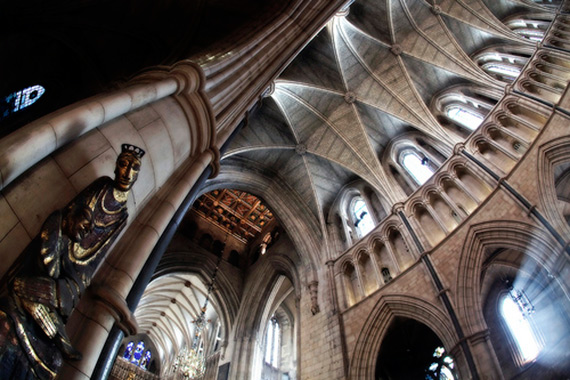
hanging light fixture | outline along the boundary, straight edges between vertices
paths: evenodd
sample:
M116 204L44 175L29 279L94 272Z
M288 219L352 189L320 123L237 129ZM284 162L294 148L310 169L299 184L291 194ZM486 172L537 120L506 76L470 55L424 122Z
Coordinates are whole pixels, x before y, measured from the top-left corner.
M201 344L201 335L207 323L206 316L206 312L212 290L213 292L219 266L222 258L221 253L212 276L212 279L208 287L205 302L197 319L192 322L195 324L195 330L191 348L190 349L186 348L179 354L174 364L174 370L182 374L183 378L188 380L201 378L205 374L206 366L206 360Z

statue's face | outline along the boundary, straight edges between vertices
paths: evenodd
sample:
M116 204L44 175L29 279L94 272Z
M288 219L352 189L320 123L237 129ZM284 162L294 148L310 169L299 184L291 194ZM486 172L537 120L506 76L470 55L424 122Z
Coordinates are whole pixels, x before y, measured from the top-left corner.
M115 174L115 184L116 188L122 191L128 191L132 186L137 179L140 168L141 163L139 159L132 154L128 153L122 153L118 158L116 163Z

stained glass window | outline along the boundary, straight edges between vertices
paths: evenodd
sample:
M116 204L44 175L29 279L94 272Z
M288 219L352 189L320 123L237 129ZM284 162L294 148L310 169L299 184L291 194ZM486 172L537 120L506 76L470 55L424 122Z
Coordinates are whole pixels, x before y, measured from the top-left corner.
M131 359L131 363L138 365L140 362L143 355L143 353L145 346L143 341L140 341L137 345L135 350L133 354Z
M434 361L430 365L426 371L426 380L457 380L457 376L455 374L455 365L453 360L450 356L446 355L444 347L437 347L434 351L433 355Z
M129 359L131 358L132 353L134 345L134 341L133 343L132 341L127 344L125 351L123 355L124 358Z
M146 370L147 369L151 359L151 355L152 357L150 350L147 350L144 355L144 356L141 361L140 366L141 368Z

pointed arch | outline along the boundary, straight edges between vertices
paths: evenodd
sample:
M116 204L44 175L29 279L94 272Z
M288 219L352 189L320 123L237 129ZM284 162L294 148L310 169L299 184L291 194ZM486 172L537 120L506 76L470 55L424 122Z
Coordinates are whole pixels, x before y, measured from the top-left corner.
M548 232L533 224L506 220L508 221L495 221L478 224L471 227L464 242L456 278L455 302L457 306L458 317L466 328L465 335L471 335L486 329L486 325L481 302L481 275L485 261L488 257L490 251L499 248L510 248L520 251L541 265L549 272L555 267L557 257L555 253L561 249Z
M422 323L431 329L441 340L448 351L457 344L458 339L452 324L447 315L441 308L423 299L414 296L392 295L388 294L383 296L371 311L358 336L354 350L351 357L349 372L349 378L356 379L374 379L375 365L382 341L393 319L398 316L408 318Z

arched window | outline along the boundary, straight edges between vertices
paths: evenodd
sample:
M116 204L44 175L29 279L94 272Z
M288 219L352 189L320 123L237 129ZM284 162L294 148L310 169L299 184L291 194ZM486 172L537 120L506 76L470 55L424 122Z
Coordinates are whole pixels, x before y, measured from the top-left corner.
M532 53L528 48L512 46L507 47L503 46L493 46L485 49L474 55L473 60L488 74L502 82L509 83L513 82L519 75Z
M472 111L468 108L457 104L453 104L453 105L446 108L446 112L447 116L455 122L458 123L471 130L474 130L479 127L484 118L481 114Z
M423 184L432 176L434 172L427 164L427 160L421 160L414 152L408 151L403 154L401 161L402 165L419 185Z
M143 357L143 353L145 346L143 341L140 341L137 345L133 354L131 358L131 363L138 365L139 365L142 357Z
M515 16L504 21L504 24L515 33L523 37L532 41L541 41L543 38L552 20L552 16L545 14L530 14L526 15Z
M140 366L143 369L147 370L151 359L152 354L151 354L150 350L147 350L144 355L144 356L141 361Z
M133 364L138 366L143 369L147 370L152 356L151 351L147 349L145 352L145 345L143 341L139 341L135 347L133 340L127 344L127 345L123 354L123 358Z
M279 361L281 341L281 329L279 323L275 317L273 316L268 323L266 335L265 358L265 363L275 368L279 368Z
M359 198L355 198L352 202L351 209L355 227L358 233L359 237L363 237L368 233L374 228L374 223L371 216L367 206L363 199Z
M434 113L441 121L443 125L451 123L456 126L465 133L469 133L478 128L488 114L495 105L502 95L496 91L490 89L486 89L471 85L461 85L452 87L436 95L432 103L432 108L434 108Z
M125 351L123 355L123 358L128 359L130 359L133 351L134 346L134 342L132 341L127 344Z
M500 299L499 311L506 325L508 332L516 344L516 350L520 358L520 364L524 364L534 360L538 355L542 347L538 339L532 323L531 316L534 311L534 308L523 291L513 288Z

